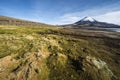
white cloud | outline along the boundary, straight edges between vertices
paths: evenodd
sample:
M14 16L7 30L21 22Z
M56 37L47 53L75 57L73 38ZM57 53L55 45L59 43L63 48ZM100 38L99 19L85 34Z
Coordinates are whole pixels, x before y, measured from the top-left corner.
M73 23L80 20L81 19L86 16L89 16L94 18L100 21L107 22L111 23L120 24L120 11L119 7L120 7L118 3L114 3L114 4L104 6L98 7L97 7L83 11L81 11L70 13L66 13L63 15L59 17L59 21L56 22L60 22L57 24L66 24Z
M60 17L60 22L64 24L74 23L74 22L78 21L82 18L86 16L89 16L94 18L99 21L111 23L118 24L120 25L120 11L114 11L106 13L99 14L99 10L98 12L94 10L90 11L85 11L80 13L80 12L68 14L66 14Z
M64 23L62 24L73 23L77 21L86 16L94 16L99 14L101 12L96 10L97 9L91 9L93 10L88 10L80 12L68 13L67 13L60 17L59 18L60 21L58 22ZM93 14L94 13L96 14Z
M107 22L111 23L118 24L120 25L120 11L113 11L115 12L110 12L102 15L94 16L94 18L100 21Z
M68 15L67 15L60 17L61 22L60 20L60 22L63 23L74 23L72 22L76 21L80 19L78 16L74 16L70 15L71 16Z

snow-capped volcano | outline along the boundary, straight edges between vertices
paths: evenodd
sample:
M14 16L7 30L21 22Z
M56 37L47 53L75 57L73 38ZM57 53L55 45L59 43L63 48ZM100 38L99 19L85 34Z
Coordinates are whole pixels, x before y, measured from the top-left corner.
M83 25L88 26L93 26L100 27L113 28L117 27L118 28L119 27L120 29L120 26L118 25L113 24L109 23L103 22L98 21L91 17L85 17L79 21L73 24L76 25L80 25L85 26Z
M84 18L80 20L82 21L91 21L92 22L96 21L94 18L90 17L84 17Z

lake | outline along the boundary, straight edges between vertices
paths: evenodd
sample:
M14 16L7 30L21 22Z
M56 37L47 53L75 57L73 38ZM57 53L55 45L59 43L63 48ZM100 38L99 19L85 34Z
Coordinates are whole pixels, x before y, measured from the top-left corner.
M104 29L116 32L120 32L120 28L106 28Z

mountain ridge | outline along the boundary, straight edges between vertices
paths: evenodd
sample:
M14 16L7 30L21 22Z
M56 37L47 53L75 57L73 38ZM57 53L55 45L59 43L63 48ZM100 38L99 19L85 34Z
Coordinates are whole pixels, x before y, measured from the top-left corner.
M16 18L12 17L4 16L0 15L0 25L9 25L22 26L36 26L47 25L47 26L49 25L44 23L32 21L23 19ZM48 26L52 26L54 25L50 25Z
M70 26L95 26L93 27L97 26L95 27L108 28L120 28L120 25L114 24L113 23L101 22L91 17L87 16L78 21L72 24L65 25L61 25L65 27ZM53 26L53 25L42 23L28 20L21 19L12 17L4 16L0 15L0 25L10 25L25 26L35 26L48 25Z
M103 22L98 21L93 18L89 17L85 17L79 21L75 22L74 25L82 25L95 26L103 27L110 28L120 28L120 26L116 24L111 23Z
M96 21L94 18L86 16L87 17L85 17L79 21L91 21L92 22Z

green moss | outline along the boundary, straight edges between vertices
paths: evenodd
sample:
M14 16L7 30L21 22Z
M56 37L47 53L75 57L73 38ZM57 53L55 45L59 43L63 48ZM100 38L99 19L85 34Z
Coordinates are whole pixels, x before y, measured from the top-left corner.
M38 79L43 80L48 80L49 78L50 71L49 70L46 64L44 63L46 62L42 63L39 70L40 72L38 75L37 80L40 80Z
M71 66L68 66L68 63L67 56L63 54L52 55L52 54L48 57L47 61L48 59L47 64L47 65L50 70L50 74L49 79L52 80L65 80L69 79L70 80L74 80L78 79L78 75Z
M48 46L48 50L53 54L56 54L60 52L62 50L58 49L58 46L50 46L52 45Z

